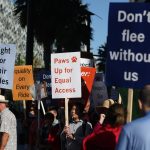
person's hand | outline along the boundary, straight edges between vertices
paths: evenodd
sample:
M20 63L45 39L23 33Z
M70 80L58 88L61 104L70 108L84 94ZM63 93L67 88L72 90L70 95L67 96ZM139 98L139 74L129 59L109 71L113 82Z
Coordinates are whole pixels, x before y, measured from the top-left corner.
M105 118L105 114L100 114L100 119L99 120L100 124L103 124Z
M69 130L69 126L65 126L63 130L63 131L66 135L69 134L70 128Z
M72 135L74 134L67 134L67 138L74 140L76 138Z
M63 130L63 131L66 135L66 138L72 139L73 141L74 137L73 135L70 131L70 130L69 126L65 126Z

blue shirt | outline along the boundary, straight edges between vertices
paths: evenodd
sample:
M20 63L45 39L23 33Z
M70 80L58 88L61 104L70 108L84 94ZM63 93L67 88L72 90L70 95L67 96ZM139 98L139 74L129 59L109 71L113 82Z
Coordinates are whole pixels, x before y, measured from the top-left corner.
M125 125L122 130L119 139L118 144L116 148L116 150L150 150L150 112L148 112L145 117L143 117Z

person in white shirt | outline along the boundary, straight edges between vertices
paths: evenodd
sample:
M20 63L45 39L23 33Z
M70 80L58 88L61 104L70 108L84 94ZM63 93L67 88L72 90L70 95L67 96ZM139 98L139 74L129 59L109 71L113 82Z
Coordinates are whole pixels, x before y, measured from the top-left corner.
M5 99L6 98L2 95L0 95L0 150L17 150L17 132L16 128L17 128L16 118L14 114L7 108L8 104L9 101Z

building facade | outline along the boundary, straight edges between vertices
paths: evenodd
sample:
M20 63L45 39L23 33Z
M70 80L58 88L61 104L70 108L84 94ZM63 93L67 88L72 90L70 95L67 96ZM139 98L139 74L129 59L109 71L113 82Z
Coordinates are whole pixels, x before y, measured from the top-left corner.
M16 44L17 55L16 56L16 64L23 63L23 60L25 63L26 45L26 29L22 29L20 25L16 16L15 17L13 13L14 9L14 5L13 0L0 0L0 43L7 44ZM35 40L34 47L34 58L33 62L37 65L34 67L40 67L40 65L43 65L43 61L42 63L43 57L43 47L38 45ZM22 62L17 62L20 61Z

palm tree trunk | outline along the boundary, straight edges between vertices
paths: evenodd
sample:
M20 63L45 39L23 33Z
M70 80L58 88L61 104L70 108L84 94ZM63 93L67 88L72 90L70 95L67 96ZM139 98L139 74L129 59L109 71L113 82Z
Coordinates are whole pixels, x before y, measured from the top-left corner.
M62 47L59 43L57 46L57 52L60 53L62 52Z
M88 32L89 35L91 34L90 27L91 21L91 17L88 13L87 22L88 30L89 34ZM87 42L87 52L90 52L90 36L88 37Z
M51 44L48 42L44 44L44 61L45 67L46 69L50 69L51 57Z
M33 45L34 41L33 34L33 23L32 19L33 21L32 4L32 0L27 0L27 34L26 49L26 64L29 65L33 65Z

